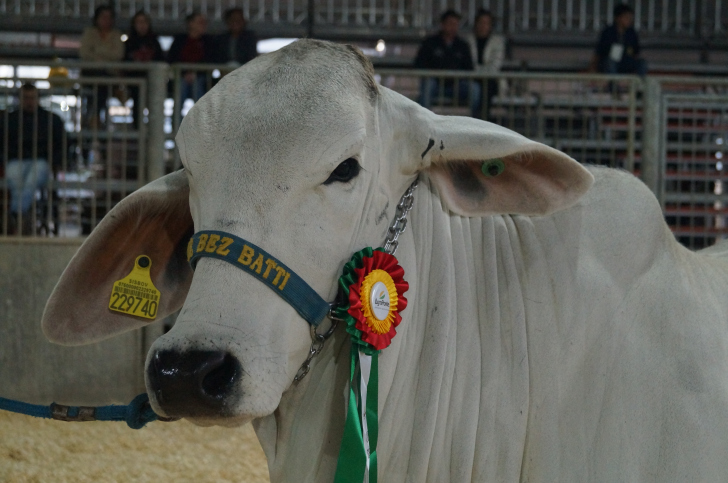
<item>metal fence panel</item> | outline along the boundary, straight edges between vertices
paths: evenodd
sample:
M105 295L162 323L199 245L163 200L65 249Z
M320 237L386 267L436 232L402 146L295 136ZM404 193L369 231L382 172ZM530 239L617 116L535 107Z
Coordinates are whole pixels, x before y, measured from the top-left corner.
M661 170L662 179L660 196L666 219L678 240L690 248L697 249L712 245L719 239L728 238L728 208L726 192L728 179L728 172L724 165L725 144L728 140L728 95L675 95L667 94L663 97L662 112L663 126Z
M728 140L728 80L721 78L693 78L614 76L591 74L503 73L487 76L478 73L381 69L376 73L378 82L440 113L470 116L488 120L567 153L580 162L625 169L642 178L654 190L678 239L691 248L700 248L728 236L723 147ZM94 64L95 69L116 69L114 77L88 75L88 64L71 64L61 76L44 79L25 79L22 66L33 62L17 62L0 83L0 236L22 236L25 225L29 236L76 236L88 233L111 207L145 182L182 167L173 139L184 115L197 100L233 68L227 65L147 65L140 77L127 72L125 64ZM18 93L24 79L41 85L41 106L59 115L64 123L56 165L48 182L33 192L27 214L12 217L13 189L7 172L13 158L12 148L30 140L29 160L40 159L39 140L13 134L8 126L23 120ZM35 124L29 132L37 138L43 126ZM58 139L41 137L50 149Z
M102 70L63 70L60 75L41 80L21 77L22 68L16 64L13 75L0 79L0 194L0 236L78 236L88 234L103 216L119 201L146 182L147 160L147 88L145 79L137 77L113 77ZM37 112L32 101L34 94L40 102ZM21 88L23 84L38 85L36 89Z
M506 73L488 76L473 73L382 69L377 71L381 84L398 92L441 114L474 116L504 126L528 137L563 151L581 162L626 169L639 175L639 157L640 141L638 137L637 121L641 119L641 104L635 99L642 80L631 76L581 75L573 74L536 74Z

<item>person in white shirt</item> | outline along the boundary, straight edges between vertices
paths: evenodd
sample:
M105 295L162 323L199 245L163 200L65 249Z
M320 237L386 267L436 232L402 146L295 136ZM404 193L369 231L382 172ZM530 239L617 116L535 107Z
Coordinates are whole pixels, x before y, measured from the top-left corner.
M475 71L484 74L495 74L500 72L505 56L506 44L504 36L493 32L494 20L493 14L489 10L481 9L476 14L473 31L468 37ZM498 94L499 82L494 79L488 79L484 90L487 95L483 97L487 100L484 110L480 105L480 117L487 119L491 99Z

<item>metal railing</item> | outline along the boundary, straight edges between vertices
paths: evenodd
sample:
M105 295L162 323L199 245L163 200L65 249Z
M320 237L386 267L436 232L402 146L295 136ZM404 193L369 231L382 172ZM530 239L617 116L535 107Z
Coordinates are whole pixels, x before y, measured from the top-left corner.
M666 219L679 241L690 248L701 248L712 244L718 239L728 237L728 196L726 192L728 180L728 170L724 163L725 146L728 141L728 79L691 79L668 77L648 80L649 90L648 103L657 106L656 113L659 117L658 129L657 163L650 184L660 200Z
M76 236L88 234L111 208L127 195L165 172L159 166L163 144L163 132L153 126L163 123L162 107L164 96L150 96L148 79L160 90L151 72L164 71L163 85L166 90L166 64L130 69L128 64L109 64L77 63L70 66L55 65L49 72L54 75L42 80L23 76L24 67L44 68L32 62L23 62L0 75L0 210L0 236ZM27 91L20 88L25 83L38 84L40 89ZM33 106L36 91L39 107Z
M139 8L149 12L155 20L180 20L193 10L200 11L212 19L219 20L226 9L239 6L252 24L276 24L303 25L309 22L309 13L313 13L313 24L332 26L363 26L379 28L400 28L405 27L429 29L437 25L440 13L450 7L463 13L465 25L472 25L477 9L490 8L500 21L501 30L510 34L521 32L587 33L596 32L612 21L612 10L617 0L282 0L118 0L112 3L120 17L131 17ZM635 25L641 32L659 34L676 33L702 37L716 36L726 32L728 25L728 2L721 0L633 0L632 4L635 10ZM105 3L99 0L0 0L0 14L27 17L90 18L96 6Z
M485 119L518 132L525 136L556 148L585 163L621 168L639 174L640 164L635 162L640 146L636 122L641 114L641 105L636 98L642 81L636 76L610 76L599 74L564 74L508 73L486 76L478 73L379 69L377 73L381 84L401 93L441 114L467 115Z
M581 162L625 169L640 177L656 194L665 212L667 221L681 242L696 249L728 236L725 187L726 178L722 147L728 140L728 80L713 78L610 76L599 74L504 73L488 76L472 72L458 72L381 69L376 72L378 82L442 114L473 116L494 122L564 152ZM68 236L87 233L113 204L141 185L181 166L173 138L186 111L232 67L188 64L173 65L159 64L144 66L143 77L129 77L128 69L139 69L128 64L91 64L97 69L117 69L119 77L83 77L81 69L88 69L90 64L68 64L69 78L53 79L42 91L44 106L64 116L66 127L63 139L65 156L46 187L35 192L31 211L33 234ZM5 177L0 177L0 235L20 234L18 219L12 222L17 229L11 230L10 202L12 190ZM111 88L107 110L107 125L89 122L98 109L100 88ZM0 90L0 102L12 103L21 78L12 74ZM133 102L118 93L138 88L142 123L134 124ZM0 167L7 169L8 153L4 151ZM10 118L8 109L0 115ZM0 135L8 137L6 128Z

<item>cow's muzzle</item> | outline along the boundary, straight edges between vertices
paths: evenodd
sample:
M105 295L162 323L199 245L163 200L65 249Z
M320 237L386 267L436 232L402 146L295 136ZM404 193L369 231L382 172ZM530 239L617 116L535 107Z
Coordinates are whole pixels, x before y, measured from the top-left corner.
M181 352L170 350L158 350L153 353L147 368L147 377L149 388L159 406L168 417L211 418L229 416L230 408L234 406L239 393L238 387L242 369L237 359L227 352L194 350Z

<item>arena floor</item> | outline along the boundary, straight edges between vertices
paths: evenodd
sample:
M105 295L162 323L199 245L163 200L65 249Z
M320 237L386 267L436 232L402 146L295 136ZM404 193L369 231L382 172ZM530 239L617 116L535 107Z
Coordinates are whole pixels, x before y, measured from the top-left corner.
M222 482L269 483L266 460L251 425L233 429L215 427L202 429L184 421L169 423L155 422L138 431L131 430L124 423L104 422L69 423L35 418L0 411L0 481L6 483L156 482L193 482L197 483Z

